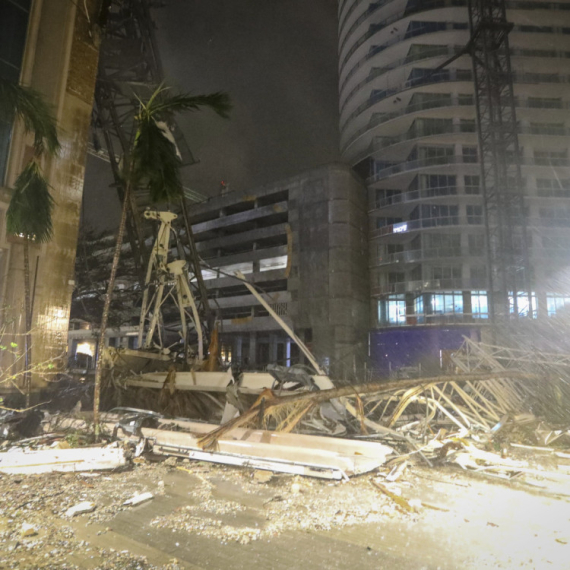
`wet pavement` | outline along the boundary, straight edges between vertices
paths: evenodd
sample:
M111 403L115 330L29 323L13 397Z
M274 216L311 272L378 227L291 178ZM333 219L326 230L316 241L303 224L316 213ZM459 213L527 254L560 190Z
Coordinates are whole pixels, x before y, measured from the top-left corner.
M142 461L123 473L102 473L93 478L78 474L29 476L0 476L0 542L0 568L163 569L238 569L341 568L412 570L503 568L570 568L570 491L545 481L540 488L512 481L502 482L462 472L459 468L450 466L432 469L413 464L390 489L411 501L417 512L407 513L372 484L379 474L368 474L342 483L264 473L181 460L170 466ZM71 506L84 500L96 503L95 511L69 519L63 514ZM134 507L123 506L124 500L142 492L152 492L154 499ZM32 525L38 533L22 537L23 523Z

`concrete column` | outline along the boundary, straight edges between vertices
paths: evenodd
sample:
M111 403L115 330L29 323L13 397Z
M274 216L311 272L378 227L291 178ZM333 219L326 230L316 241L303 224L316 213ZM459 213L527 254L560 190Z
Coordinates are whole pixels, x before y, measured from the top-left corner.
M242 335L236 335L233 340L233 346L232 363L238 363L242 361Z
M269 337L269 362L272 363L276 363L277 361L277 335L275 334L270 334Z
M548 318L547 299L546 292L542 290L538 290L536 293L537 313L537 318L542 319L540 320Z
M249 362L251 367L257 364L257 341L255 332L250 332L249 345Z

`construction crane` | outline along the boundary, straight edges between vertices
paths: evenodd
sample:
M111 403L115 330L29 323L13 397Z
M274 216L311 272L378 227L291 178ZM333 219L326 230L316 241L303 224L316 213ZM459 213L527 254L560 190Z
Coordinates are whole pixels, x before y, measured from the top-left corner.
M146 99L165 81L150 11L152 0L106 0L104 9L106 23L101 47L92 124L93 140L92 153L107 160L111 166L120 200L124 197L121 170L122 157L131 150L134 134L134 121L133 112L137 99ZM143 189L138 189L131 194L128 214L127 232L141 287L145 286L145 269L149 261L150 253L146 245L148 230L142 212L149 206L148 193ZM209 332L214 329L214 318L208 302L208 294L202 276L198 254L193 237L186 201L201 201L206 198L194 191L185 188L180 204L182 213L186 250L181 250L181 254L188 259L188 267L195 277L198 291L196 302L203 321L207 323ZM180 130L172 123L171 130L182 159L182 167L196 162Z
M507 20L505 0L468 0L470 39L465 48L433 70L431 76L463 55L470 54L472 63L479 149L479 155L486 235L487 281L490 320L494 324L503 324L513 316L517 318L525 309L519 302L527 296L528 315L532 315L533 305L523 187L521 171L521 155L519 146L509 43L509 33L514 26Z

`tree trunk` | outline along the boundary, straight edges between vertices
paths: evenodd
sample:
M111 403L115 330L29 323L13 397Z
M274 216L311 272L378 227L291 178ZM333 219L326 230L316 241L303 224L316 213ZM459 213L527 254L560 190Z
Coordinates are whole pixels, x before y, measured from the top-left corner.
M29 245L29 241L25 237L24 242L24 289L25 311L25 361L24 378L26 401L26 408L30 407L31 391L31 375L30 371L31 361L31 333L32 323L30 285Z
M107 328L109 313L121 251L125 232L127 213L129 206L130 185L128 182L123 201L121 217L110 275L101 319L99 339L97 349L97 356L95 376L94 397L94 416L95 434L98 439L99 433L99 418L100 398L102 371L102 361L101 356L105 346L105 336Z

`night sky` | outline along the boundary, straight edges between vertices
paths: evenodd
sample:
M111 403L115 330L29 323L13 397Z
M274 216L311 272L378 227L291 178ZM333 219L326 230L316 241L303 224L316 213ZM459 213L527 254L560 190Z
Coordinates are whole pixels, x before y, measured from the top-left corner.
M230 120L221 119L208 110L179 117L178 121L195 156L201 162L183 171L185 185L207 195L218 193L221 179L230 184L232 190L248 192L256 187L338 159L337 0L166 0L166 7L153 11L167 85L196 94L224 90L230 94L234 107ZM119 211L114 189L108 189L110 166L90 156L85 187L84 214L88 224L110 229L118 223Z

